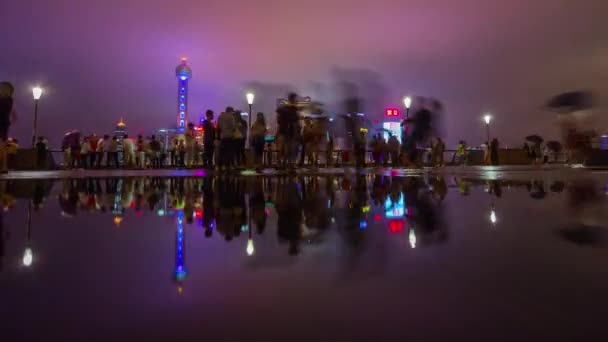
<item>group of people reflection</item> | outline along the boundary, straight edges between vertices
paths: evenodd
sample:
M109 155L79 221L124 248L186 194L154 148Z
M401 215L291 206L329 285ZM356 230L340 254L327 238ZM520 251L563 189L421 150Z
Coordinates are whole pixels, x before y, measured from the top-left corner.
M73 179L63 180L59 202L64 216L76 215L80 211L88 212L95 211L113 213L109 217L119 226L128 210L132 210L139 216L146 210L160 216L174 215L178 211L183 211L184 223L200 225L208 237L218 234L229 242L251 228L257 234L263 234L269 214L274 211L277 216L277 233L280 240L288 242L290 254L297 254L301 240L312 242L319 239L324 231L333 226L341 231L359 234L369 226L397 219L402 221L402 227L416 227L419 236L429 232L428 238L417 238L421 244L443 241L448 237L447 230L441 219L441 205L451 187L464 196L469 195L471 187L483 187L484 191L494 197L501 198L504 187L525 187L531 198L542 199L550 192L562 192L566 186L564 182L518 181L480 180L432 175L428 177L393 177L385 175L358 175L345 176L254 177L143 178Z
M135 220L146 211L162 217L177 217L185 225L196 225L202 228L206 237L219 236L229 242L245 234L250 240L253 236L264 234L270 215L276 215L276 232L278 239L286 244L288 253L294 255L300 253L302 243L321 243L327 229L335 229L348 245L358 249L365 240L367 230L385 227L392 233L409 233L410 247L430 245L447 241L449 234L443 218L443 202L448 193L468 196L473 188L480 188L489 195L492 222L496 220L494 199L502 197L504 189L517 188L526 191L531 199L542 200L551 193L567 192L567 199L573 215L579 215L583 223L592 219L597 221L598 213L589 213L589 208L601 210L601 206L594 206L603 196L594 182L571 182L532 180L488 180L430 175L426 177L401 177L385 175L355 174L353 175L258 177L196 177L156 178L150 177L65 179L60 181L38 180L27 182L12 180L0 182L3 208L0 218L0 261L4 253L5 242L11 234L3 223L3 216L18 204L16 198L27 198L32 217L44 207L54 186L60 186L58 199L61 215L67 217L94 212L108 213L108 223L124 224L123 220ZM586 230L575 229L559 232L566 239L578 243L588 243L590 233Z

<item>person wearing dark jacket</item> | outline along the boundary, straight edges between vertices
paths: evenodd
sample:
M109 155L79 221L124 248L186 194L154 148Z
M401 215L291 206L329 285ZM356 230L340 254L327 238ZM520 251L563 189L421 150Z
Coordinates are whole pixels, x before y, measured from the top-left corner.
M499 154L498 156L499 150L499 144L498 140L495 138L491 141L490 146L490 153L491 165L495 166L499 165Z
M203 122L203 129L204 135L203 142L204 146L203 157L203 166L207 168L213 168L213 161L215 145L216 135L216 129L213 123L214 116L214 112L211 110L207 110L206 114L206 118Z
M14 88L12 84L8 82L1 82L0 85L0 165L1 163L0 173L8 173L8 160L6 147L8 140L8 133L11 122L14 118L13 99Z

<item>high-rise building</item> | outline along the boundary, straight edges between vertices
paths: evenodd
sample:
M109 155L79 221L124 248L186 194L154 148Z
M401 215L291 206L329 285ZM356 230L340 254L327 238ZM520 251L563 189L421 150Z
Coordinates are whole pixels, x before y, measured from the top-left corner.
M177 128L181 130L185 129L186 125L188 121L188 81L192 75L192 70L187 64L186 58L182 58L181 62L176 68L176 75L178 79L178 88L177 97L178 101L177 116Z
M127 136L127 126L124 121L122 117L121 118L115 129L114 134L117 137L118 143L117 149L119 162L122 166L123 160L123 141L125 136Z

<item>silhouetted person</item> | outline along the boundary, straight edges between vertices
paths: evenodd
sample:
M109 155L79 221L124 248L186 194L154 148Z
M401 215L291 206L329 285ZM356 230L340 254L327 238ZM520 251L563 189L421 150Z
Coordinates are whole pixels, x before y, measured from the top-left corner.
M217 130L216 132L220 141L218 156L217 160L218 160L219 167L223 169L230 168L234 159L234 141L233 137L236 127L236 122L233 115L234 109L231 107L227 107L225 111L220 114L217 120Z
M46 143L45 142L43 137L38 137L38 140L35 146L36 150L37 160L37 168L39 169L43 169L46 167L47 161L47 156L48 152Z
M280 162L283 166L287 166L291 167L297 153L298 143L300 140L300 129L298 112L296 106L297 94L291 92L288 96L288 103L279 107L277 110L277 141L281 157Z
M213 168L213 161L215 146L215 142L217 138L216 129L213 123L214 116L214 112L211 110L207 110L203 124L203 130L204 134L203 139L203 166L206 168Z
M499 144L498 140L495 138L491 141L490 146L491 164L495 166L499 165Z

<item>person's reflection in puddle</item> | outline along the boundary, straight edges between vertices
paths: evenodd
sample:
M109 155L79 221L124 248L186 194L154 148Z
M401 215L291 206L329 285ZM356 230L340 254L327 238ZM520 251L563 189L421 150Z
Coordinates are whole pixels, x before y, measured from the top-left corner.
M440 208L434 205L430 193L425 191L425 185L421 178L409 178L404 180L403 185L403 190L409 208L408 219L411 226L415 228L417 239L421 245L429 245L437 242L441 243L447 241L449 236L447 228L443 221L443 216Z
M265 205L264 188L264 178L254 178L252 186L252 190L250 193L250 197L249 201L250 205L250 213L252 220L256 227L256 232L259 236L264 233L267 218ZM249 229L253 229L253 227L249 227Z
M235 205L238 202L233 184L230 178L219 178L218 181L217 191L219 207L216 223L216 230L227 242L232 240L234 236L234 229L235 225L238 225L237 220L233 213Z
M447 195L447 185L444 177L440 175L436 175L436 176L430 178L429 182L430 184L432 193L438 203L442 203L443 201Z
M545 189L544 181L540 180L532 180L531 184L529 192L530 192L530 197L534 198L535 199L543 199L546 197L547 193Z
M301 236L302 210L302 200L298 188L299 184L296 178L287 177L282 180L286 182L277 190L276 205L276 210L278 217L278 236L280 241L285 241L289 244L288 251L288 255L297 255L299 252L299 247Z
M490 180L490 185L489 190L490 188L490 194L495 196L497 198L501 198L502 196L502 190L501 181L497 180L492 180L491 182Z
M386 176L382 175L375 175L373 180L372 199L375 206L381 206L385 203L387 195L387 185L390 178Z
M216 183L214 179L210 178L204 178L202 181L203 210L202 224L204 229L204 233L205 237L209 238L212 236L213 232L216 213L216 204L214 194L214 186Z

